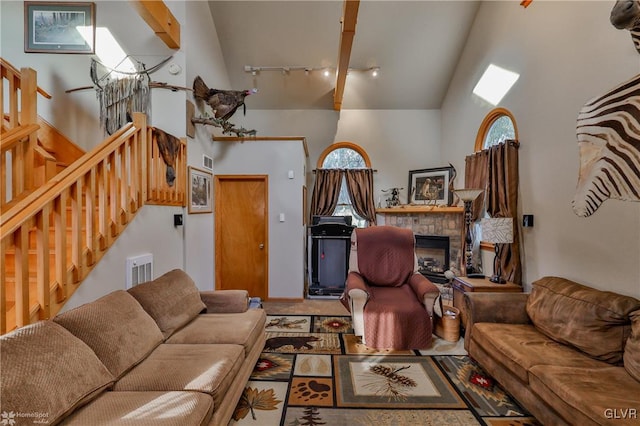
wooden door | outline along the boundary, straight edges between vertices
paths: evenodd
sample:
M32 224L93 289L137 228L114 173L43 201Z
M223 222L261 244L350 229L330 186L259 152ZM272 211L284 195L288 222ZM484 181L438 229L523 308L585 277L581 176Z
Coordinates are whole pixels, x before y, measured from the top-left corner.
M216 289L246 289L251 297L260 297L265 301L268 297L268 175L215 175L215 265Z

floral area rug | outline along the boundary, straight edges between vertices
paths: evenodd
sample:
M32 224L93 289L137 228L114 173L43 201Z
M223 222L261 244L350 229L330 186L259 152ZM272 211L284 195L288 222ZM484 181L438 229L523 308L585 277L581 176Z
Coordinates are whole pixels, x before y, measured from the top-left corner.
M230 425L280 426L317 425L339 426L344 425L436 425L440 426L481 425L522 425L539 426L538 422L501 389L499 385L469 358L459 342L450 343L434 337L434 347L421 351L381 351L364 346L354 334L349 317L333 316L285 315L267 317L265 347L233 415Z

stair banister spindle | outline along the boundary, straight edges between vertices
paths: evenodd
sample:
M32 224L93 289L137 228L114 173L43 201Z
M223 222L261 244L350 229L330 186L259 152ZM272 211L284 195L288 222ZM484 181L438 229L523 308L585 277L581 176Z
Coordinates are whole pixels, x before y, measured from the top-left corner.
M7 274L6 261L7 247L9 244L9 238L2 238L0 241L0 333L3 334L8 331L7 326L7 282L6 278Z
M18 327L30 324L29 299L29 286L28 277L29 273L28 264L28 248L29 244L28 231L31 221L26 221L14 234L14 243L15 253L14 257L15 267L15 301L16 323Z
M37 298L40 306L39 319L48 319L50 315L50 295L51 291L50 286L50 248L49 244L50 220L50 207L47 203L36 216L35 226L36 230L37 274Z
M53 206L54 227L55 239L55 274L58 291L57 292L57 303L66 300L67 293L67 289L66 252L66 217L67 191L65 190L54 199Z

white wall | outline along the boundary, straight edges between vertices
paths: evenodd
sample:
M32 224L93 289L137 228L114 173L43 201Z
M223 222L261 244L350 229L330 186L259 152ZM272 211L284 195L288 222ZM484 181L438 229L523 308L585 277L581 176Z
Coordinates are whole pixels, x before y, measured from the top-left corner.
M442 108L442 157L454 159L457 170L464 170L464 156L472 152L477 129L484 117L493 108L471 93L475 83L490 62L521 74L520 79L499 106L507 107L515 116L520 138L520 183L522 213L535 214L535 227L524 229L524 281L526 285L546 275L558 275L592 286L639 297L640 290L640 203L607 200L591 218L580 218L573 213L571 203L576 187L579 166L578 147L575 134L576 117L582 105L589 99L604 92L639 72L640 57L634 49L628 32L617 30L608 23L612 1L574 2L534 2L526 10L516 2L482 2L482 4ZM462 178L457 186L464 185Z
M185 20L182 27L182 49L185 53L186 58L186 86L191 87L196 76L200 75L209 87L224 88L229 88L229 81L212 17L207 2L201 1L188 2ZM202 214L188 215L185 209L185 270L194 280L201 290L212 290L214 286L214 214ZM188 165L203 169L203 154L214 159L214 172L216 168L213 142L210 137L215 128L209 126L196 125L195 138L188 138ZM188 100L194 102L193 96L189 93ZM196 110L196 116L200 116L200 112Z
M268 209L269 261L268 294L269 298L278 298L299 299L304 297L304 261L305 251L304 242L306 230L303 224L302 189L304 182L305 155L302 140L282 141L247 140L243 142L215 142L216 174L264 174L268 175ZM284 214L285 222L279 222L279 214ZM294 179L288 178L288 171L293 171Z
M140 210L132 221L77 290L63 307L62 312L92 301L113 291L125 289L126 266L126 258L149 253L153 254L155 278L173 269L182 267L183 248L182 241L182 229L173 227L173 215L181 213L183 208L147 205Z
M441 160L441 119L439 110L343 110L339 112L318 110L251 110L250 98L247 98L247 117L237 114L233 119L245 127L256 129L261 136L305 136L309 147L309 159L307 171L307 182L310 195L313 187L313 177L312 170L316 168L318 158L324 149L335 142L349 141L355 143L365 149L371 160L373 167L378 170L374 179L374 193L381 198L383 204L387 195L380 191L393 187L402 187L406 189L401 192L401 200L406 203L407 197L408 171L445 165L451 160Z

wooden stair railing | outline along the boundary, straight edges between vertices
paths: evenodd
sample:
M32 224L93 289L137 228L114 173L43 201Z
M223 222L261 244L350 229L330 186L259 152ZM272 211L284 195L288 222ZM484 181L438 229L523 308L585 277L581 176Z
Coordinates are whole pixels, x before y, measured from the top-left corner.
M40 147L55 158L56 162L56 173L63 170L68 166L84 155L85 151L79 147L52 125L41 117L38 116L37 122L40 128L38 132L38 143Z
M55 158L38 145L38 132L37 97L38 93L50 99L50 95L37 86L37 74L33 69L25 68L18 70L5 60L0 57L0 73L2 80L0 91L3 100L0 104L0 117L2 121L0 132L1 145L0 156L0 208L4 210L10 208L12 203L22 198L36 187L36 177L32 169L39 164L44 167L44 176L40 179L45 180L51 178L55 173ZM5 103L10 110L5 115ZM5 93L5 80L8 88L8 93ZM7 152L10 158L7 162Z
M0 231L0 334L56 314L140 208L147 201L147 157L148 153L146 115L134 112L134 122L128 124L44 185L17 202L10 210L2 213Z
M175 184L170 188L164 179L166 167L151 136L144 114L134 113L134 122L127 125L86 154L36 114L36 94L51 97L36 85L36 71L26 68L18 70L0 57L2 84L0 90L3 100L0 107L0 334L56 314L113 243L143 204L186 206L186 139L181 139L174 167L176 176Z

